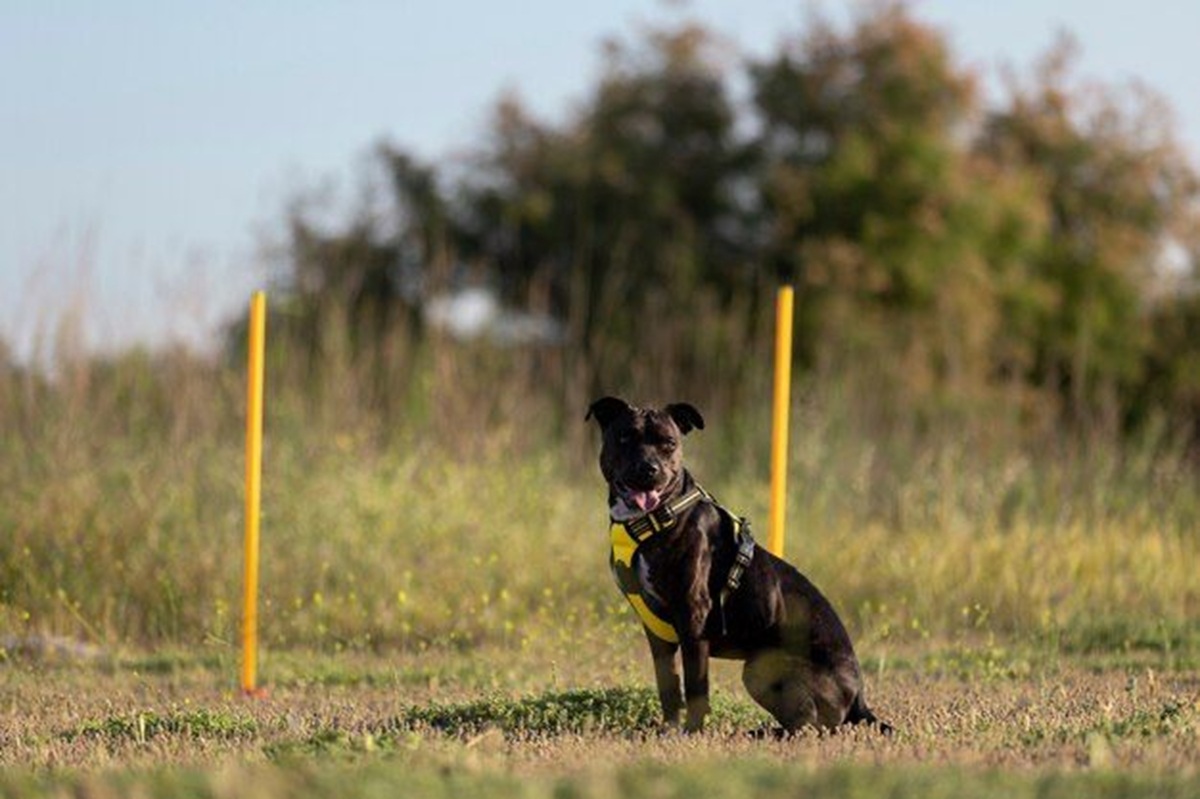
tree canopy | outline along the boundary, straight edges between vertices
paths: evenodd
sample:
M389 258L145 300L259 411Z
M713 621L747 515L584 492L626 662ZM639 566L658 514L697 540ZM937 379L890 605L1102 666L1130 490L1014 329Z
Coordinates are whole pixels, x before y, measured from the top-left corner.
M564 121L536 120L514 95L500 98L483 141L469 157L426 164L392 144L379 147L376 160L391 197L384 213L364 211L340 229L323 229L298 212L291 214L283 276L299 318L298 334L318 338L334 307L364 351L396 324L420 338L422 306L434 293L473 282L489 287L510 306L537 308L562 322L561 367L547 382L584 381L590 391L632 383L675 393L711 387L714 373L736 383L762 368L750 354L765 341L771 290L784 282L797 286L797 360L815 380L859 373L897 398L971 400L1003 392L1057 415L1081 419L1110 415L1126 425L1165 411L1191 422L1200 406L1200 303L1193 292L1198 244L1197 173L1173 135L1169 108L1146 88L1119 88L1085 82L1073 73L1074 46L1064 38L1027 74L1010 76L1004 100L986 104L979 75L956 61L945 35L901 4L873 6L844 27L817 17L764 58L740 55L717 33L689 23L607 43L604 73Z

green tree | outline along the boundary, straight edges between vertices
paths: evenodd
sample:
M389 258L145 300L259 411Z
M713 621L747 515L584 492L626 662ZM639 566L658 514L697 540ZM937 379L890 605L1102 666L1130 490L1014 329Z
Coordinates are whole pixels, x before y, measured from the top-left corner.
M948 386L959 392L987 384L1004 344L999 300L1043 228L1040 217L1026 209L1032 186L1020 175L1003 175L970 151L967 137L980 111L975 75L953 64L946 42L936 30L914 19L903 5L889 5L862 15L846 34L819 19L778 54L751 67L757 109L762 117L762 190L769 231L764 255L774 275L797 283L801 300L801 349L808 363L836 373L851 363L866 363L868 369L892 373L893 386L923 392Z
M1034 355L1028 376L1033 382L1059 389L1074 414L1081 417L1140 382L1149 338L1146 310L1165 244L1195 226L1196 173L1172 138L1170 117L1160 100L1143 88L1122 94L1106 86L1080 84L1071 73L1076 47L1064 38L1041 60L1030 84L1012 80L1009 105L989 115L978 148L1003 168L1034 174L1050 229L1031 261L1033 272L1027 290L1044 298L1024 320Z
M1150 316L1150 340L1145 359L1144 377L1130 399L1128 411L1133 421L1138 422L1157 417L1189 428L1193 442L1200 442L1200 294L1194 284L1181 289L1156 302Z
M433 293L472 280L485 283L509 302L556 315L568 331L558 353L535 369L539 386L571 392L571 402L614 387L640 394L690 394L712 406L735 400L744 385L765 379L760 353L768 345L771 288L786 280L798 288L797 336L800 365L818 380L873 388L855 395L900 409L963 401L969 410L1016 397L1043 416L1062 407L1079 419L1146 416L1160 393L1173 408L1192 408L1187 368L1192 319L1188 296L1164 299L1158 288L1164 247L1197 253L1197 174L1172 137L1170 116L1151 93L1080 84L1071 74L1071 47L1056 47L998 108L985 108L974 72L955 62L946 37L900 3L870 6L844 28L818 16L769 57L739 63L717 34L690 23L608 43L602 76L565 121L555 124L533 118L514 95L502 98L476 153L467 160L426 164L389 145L377 150L388 202L365 205L342 229L324 227L297 210L290 216L285 271L292 295L294 328L320 361L329 329L347 326L351 353L374 354L373 343L402 329L411 341L421 341L420 305ZM743 75L748 79L750 102L740 103L731 88Z
M663 373L694 374L726 339L706 333L722 330L723 309L755 276L743 234L746 211L738 191L750 153L735 134L736 120L715 38L701 27L686 25L673 31L652 31L634 43L610 42L601 81L568 124L557 130L534 122L511 97L499 105L489 143L461 190L470 253L482 259L511 300L548 296L550 309L568 321L572 346L594 369L597 386ZM705 313L706 330L689 331L698 313Z
M383 174L389 195L382 211L365 203L343 227L332 229L313 220L307 207L297 200L289 211L282 280L288 296L285 332L304 341L317 359L327 331L340 327L349 332L352 353L368 352L402 321L414 335L420 333L420 316L415 310L422 296L444 267L449 249L453 248L456 228L438 181L436 169L390 145L382 143L375 152L376 160Z

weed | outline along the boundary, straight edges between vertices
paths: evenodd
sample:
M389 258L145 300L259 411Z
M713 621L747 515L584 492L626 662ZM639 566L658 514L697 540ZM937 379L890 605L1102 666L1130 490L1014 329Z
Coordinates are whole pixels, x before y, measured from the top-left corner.
M394 722L394 729L407 729L423 727L458 736L475 735L492 727L518 737L590 733L613 734L644 734L658 730L661 724L661 711L656 695L649 689L610 688L606 689L580 689L518 700L495 698L459 705L434 705L410 708ZM718 694L714 699L711 724L716 728L728 728L762 723L767 717L745 703L733 702Z
M71 741L80 738L101 739L109 743L132 742L141 744L156 738L178 736L203 740L238 740L252 737L259 731L255 720L223 712L201 709L192 711L178 711L162 714L153 711L139 712L109 717L102 720L87 722L74 729L65 731L60 735L64 740Z
M1111 720L1105 720L1093 728L1093 732L1099 733L1110 738L1143 738L1148 739L1183 733L1195 738L1200 727L1200 716L1185 702L1177 698L1172 698L1163 703L1158 709L1139 708L1125 716Z

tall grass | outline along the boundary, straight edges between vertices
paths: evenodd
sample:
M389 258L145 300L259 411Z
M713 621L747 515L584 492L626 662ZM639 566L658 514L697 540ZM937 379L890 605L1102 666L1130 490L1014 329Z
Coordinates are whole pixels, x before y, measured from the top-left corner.
M268 361L261 632L268 645L373 648L541 644L580 635L637 634L606 572L603 489L594 465L596 435L582 419L586 405L538 388L546 360L565 356L398 337L365 357L334 335L315 360L275 337ZM1194 625L1200 601L1193 565L1200 560L1200 509L1194 465L1163 429L1135 441L1049 432L1031 443L1012 414L909 413L844 381L802 385L793 411L788 555L828 593L866 644L980 633L1004 636L1033 634L1086 643L1096 627L1117 631L1121 641L1169 641ZM240 357L219 363L177 351L62 360L48 375L6 366L0 383L0 636L63 635L107 645L234 644L241 578L243 381ZM756 520L765 520L766 413L743 402L709 414L709 427L689 440L689 461L706 487Z

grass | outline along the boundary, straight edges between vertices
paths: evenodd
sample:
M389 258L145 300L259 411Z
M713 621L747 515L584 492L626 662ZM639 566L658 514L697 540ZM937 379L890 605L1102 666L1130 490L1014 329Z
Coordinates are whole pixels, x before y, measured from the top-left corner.
M163 771L132 775L93 775L64 779L0 776L0 787L13 796L150 795L205 798L279 796L299 797L412 795L430 797L488 796L501 797L655 797L745 797L839 796L848 799L883 796L919 799L966 796L984 799L1028 796L1049 799L1144 797L1164 799L1192 797L1200 783L1192 779L1109 773L1052 774L1022 774L917 768L894 771L842 766L816 772L801 766L781 766L749 759L674 767L646 764L560 778L517 776L431 768L412 768L409 764L377 763L370 766L305 767L282 769L270 766L236 767L218 773L199 771Z
M968 661L946 670L941 646L919 645L907 663L867 675L871 701L900 731L889 739L866 729L780 740L760 735L765 718L740 689L736 664L714 664L714 721L702 736L661 732L648 663L642 648L617 639L559 652L556 669L544 669L545 655L485 645L466 656L450 647L406 654L288 652L267 668L268 695L246 700L233 689L237 664L207 655L175 654L172 669L148 669L140 656L106 663L12 660L0 693L0 791L13 796L105 793L199 796L319 796L337 786L350 795L402 790L435 796L458 790L490 796L633 795L783 795L804 789L816 796L916 795L1092 795L1137 796L1188 795L1200 782L1193 755L1200 744L1200 674L1164 664L1096 667L1060 658L1019 675ZM289 680L297 672L340 676L319 685ZM468 657L500 676L462 673L461 663Z
M127 741L144 744L156 738L178 736L201 739L235 739L251 736L256 732L257 724L252 720L204 709L191 711L160 713L152 711L113 716L100 720L86 722L78 728L61 732L62 737L69 742L79 738L93 738L112 743Z
M272 648L411 650L447 643L466 651L481 645L546 647L579 635L611 636L628 622L605 568L603 491L595 465L595 436L580 407L549 410L548 396L523 397L493 390L505 377L486 351L433 349L410 356L423 369L391 403L379 399L380 376L333 355L323 381L296 365L303 358L283 347L272 353L267 405L261 597L264 641ZM894 644L969 636L1034 637L1066 652L1162 649L1183 663L1195 662L1200 593L1189 564L1200 561L1200 506L1196 469L1167 428L1151 428L1139 439L1054 434L1028 441L1004 413L968 425L952 414L935 424L926 412L880 422L838 387L810 388L797 401L792 437L788 556L828 592L868 651L887 652ZM103 648L232 643L237 637L241 557L242 395L239 371L181 353L131 353L105 361L66 358L51 377L0 369L0 618L0 637L60 636ZM687 442L689 461L702 482L728 505L761 522L766 519L765 429L756 414L715 417ZM502 362L522 375L518 357L508 353Z
M370 442L334 437L329 441L272 439L268 451L262 558L262 635L270 647L414 649L446 641L466 649L486 643L520 646L582 634L606 635L627 621L605 568L603 495L597 478L556 452L463 460L415 444L378 449ZM836 510L813 510L831 491L833 461L809 473L796 470L787 555L830 595L870 651L899 642L977 634L1040 636L1070 651L1159 648L1195 662L1200 588L1189 565L1200 560L1200 540L1181 518L1156 523L1143 508L1126 517L1110 512L1092 523L1067 515L1057 524L1024 517L1005 522L981 510L974 524L924 514L898 526ZM9 459L0 491L8 536L1 550L0 626L7 635L56 634L102 646L236 641L240 582L240 452L236 446L201 442L172 449L125 446L95 453L74 467L69 456L53 476ZM717 458L700 444L697 474L725 503L763 520L765 493L751 475L724 475Z
M735 664L716 663L713 724L701 737L659 733L646 645L607 573L603 494L595 468L593 435L576 412L548 417L544 398L530 409L465 380L462 366L442 374L436 357L410 405L373 407L352 368L310 393L303 382L269 384L260 614L261 674L270 695L251 702L236 693L241 555L241 386L235 374L210 362L132 357L109 364L82 363L49 379L19 372L0 375L0 795L309 796L338 791L502 796L873 795L1183 796L1196 793L1200 681L1200 541L1196 470L1168 436L1127 442L1050 438L1034 446L996 431L905 425L869 436L851 409L809 393L798 403L793 435L787 554L832 598L854 635L875 709L902 732L891 740L860 731L779 741L760 735L765 717L744 695ZM765 520L764 430L748 415L711 422L688 442L689 461L707 488L755 520Z

